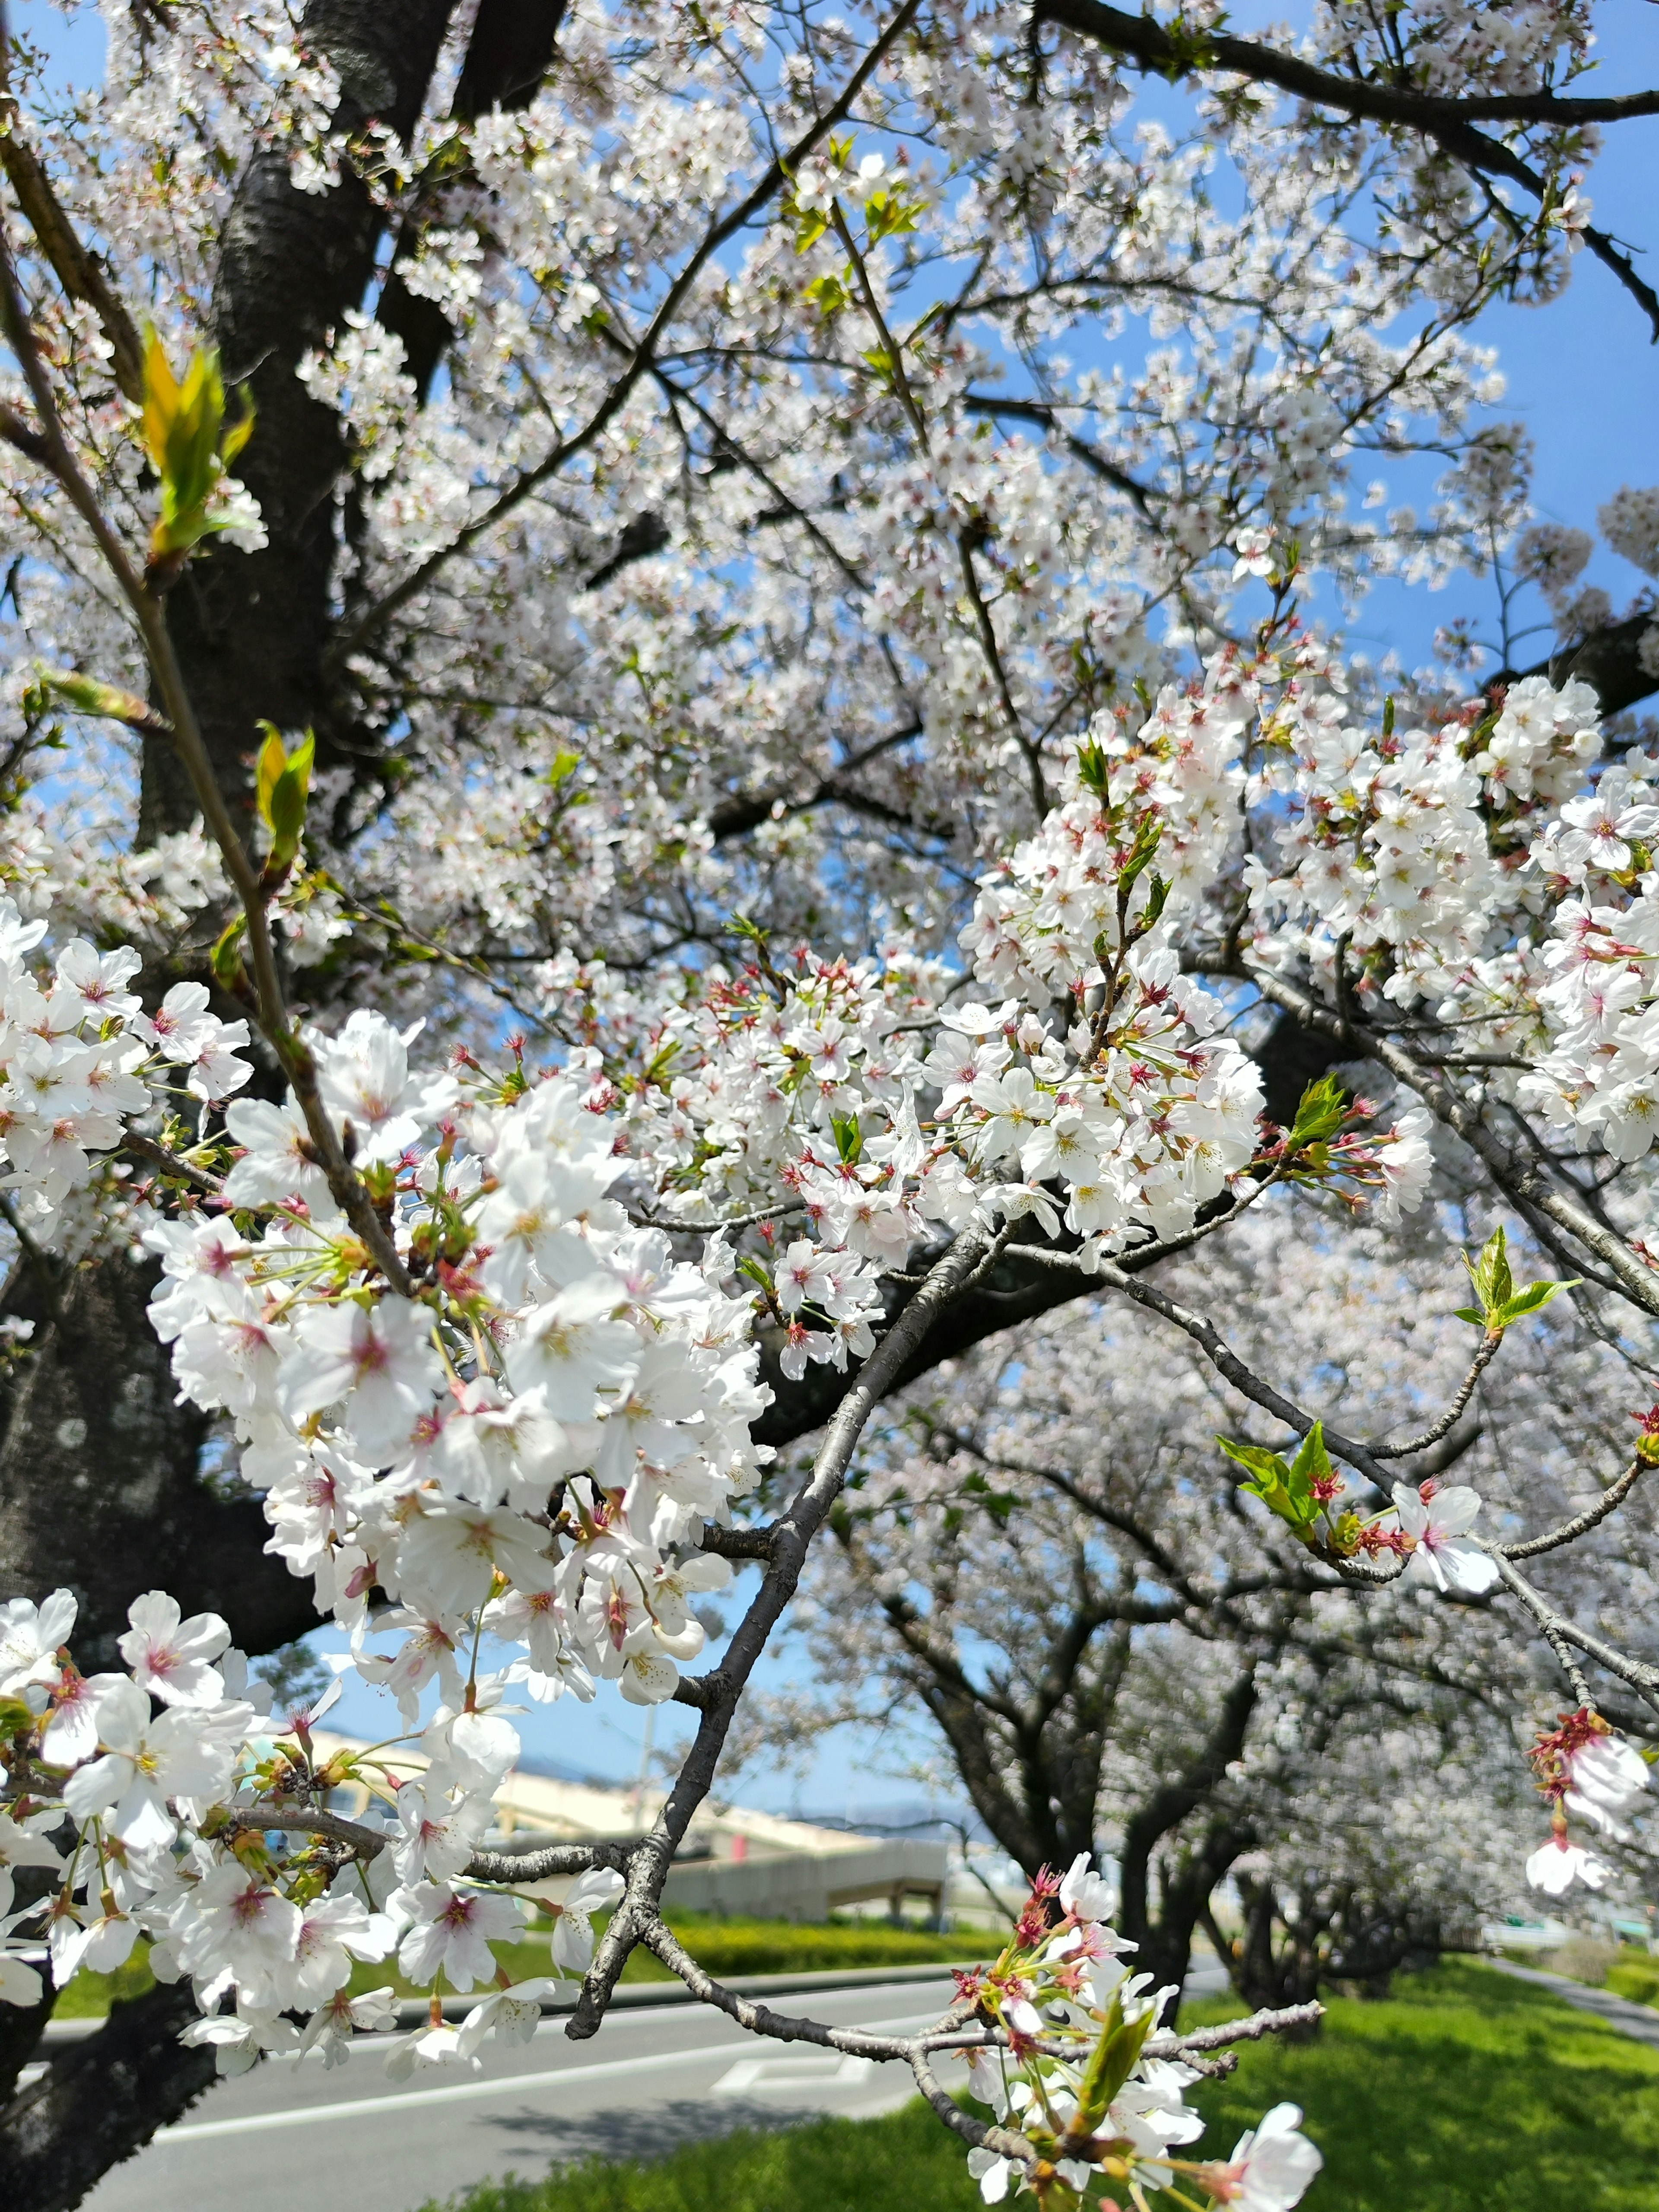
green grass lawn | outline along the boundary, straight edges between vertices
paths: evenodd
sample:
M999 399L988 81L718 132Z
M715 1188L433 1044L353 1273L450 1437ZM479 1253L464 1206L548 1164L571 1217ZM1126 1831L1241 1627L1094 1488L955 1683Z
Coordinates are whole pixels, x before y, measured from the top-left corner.
M1328 2166L1305 2200L1310 2212L1653 2212L1659 2203L1659 2054L1539 1990L1477 1964L1460 1962L1398 1984L1387 2002L1333 2002L1323 2036L1313 2045L1246 2047L1234 2077L1201 2087L1194 2098L1210 2124L1202 2150L1225 2156L1241 2132L1281 2098L1301 2103ZM683 2148L658 2163L567 2167L547 2181L488 2183L455 2201L455 2212L974 2212L981 2199L967 2177L961 2148L919 2103L876 2122L825 2121L775 2133L750 2132ZM1188 2017L1224 2018L1227 2008L1210 2002Z
M753 1975L973 1960L994 1955L998 1939L975 1932L942 1936L868 1921L811 1925L687 1913L670 1915L670 1924L708 1971L724 1980ZM81 1974L61 1996L56 2010L59 2018L100 2016L107 2012L112 1996L130 1998L153 1986L143 1945L116 1975ZM544 1922L519 1943L495 1945L495 1954L516 1981L550 1974L550 1923ZM359 1963L351 1984L358 1991L391 1984L405 1995L418 1995L388 1961ZM635 1950L623 1971L624 1982L666 1981L674 1978L653 1955Z
M1659 1997L1659 1957L1638 1957L1620 1960L1608 1969L1604 1984L1611 1992L1631 2001L1652 2006Z

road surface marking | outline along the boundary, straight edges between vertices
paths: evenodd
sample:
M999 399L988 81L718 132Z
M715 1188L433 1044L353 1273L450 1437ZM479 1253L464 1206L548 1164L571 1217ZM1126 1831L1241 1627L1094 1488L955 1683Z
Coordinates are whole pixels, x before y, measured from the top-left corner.
M832 2051L807 2058L745 2058L737 2063L713 2085L712 2094L739 2094L760 2088L810 2086L841 2087L863 2081L873 2069L873 2061L854 2054L840 2056Z
M677 2053L650 2055L475 2082L444 2086L296 2109L289 2108L228 2119L178 2124L157 2130L154 2142L179 2142L243 2134L434 2104L520 2093L665 2067L716 2062L733 2047L727 2044ZM930 2015L909 2014L900 2020L872 2023L862 2032L878 2032L926 2023ZM872 2061L854 2060L867 2069Z

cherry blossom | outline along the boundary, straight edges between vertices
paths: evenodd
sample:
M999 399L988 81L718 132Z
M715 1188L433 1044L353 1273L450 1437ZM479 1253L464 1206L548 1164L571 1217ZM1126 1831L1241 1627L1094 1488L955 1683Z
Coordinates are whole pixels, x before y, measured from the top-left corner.
M1238 2207L1238 2212L1285 2212L1298 2203L1324 2163L1317 2148L1301 2134L1302 2111L1291 2103L1280 2103L1266 2114L1257 2127L1242 2136L1225 2167L1212 2169L1204 2178L1219 2203Z
M1585 133L1557 99L1590 64L1589 7L1391 14L1386 39L1360 10L1322 6L1308 55L1403 99L1507 96L1496 198L1480 139L1352 115L1340 101L1218 98L1202 39L1152 56L998 4L708 27L674 0L565 12L556 70L473 100L470 15L369 111L378 67L254 0L237 9L110 11L105 82L62 102L9 47L7 127L50 188L6 237L0 483L21 534L1 604L0 1207L17 1276L52 1317L0 1346L51 1384L88 1285L143 1255L193 1455L205 1421L269 1552L404 1732L367 1753L314 1756L313 1722L271 1723L228 1640L247 1592L133 1602L125 1632L61 1593L0 1611L1 1839L54 1881L0 1953L0 1996L126 1957L141 1931L201 2016L185 2033L223 2071L317 2050L328 2065L389 2023L385 1994L349 1995L354 1960L466 1990L495 1980L521 1912L485 1843L493 1792L520 1752L512 1698L697 1705L718 1750L757 1656L843 1498L876 1584L957 1543L967 1445L854 1469L874 1406L954 1346L1056 1298L1133 1305L1195 1361L1230 1429L1187 1464L1127 1583L1208 1688L1218 1577L1259 1644L1264 1593L1380 1664L1456 1635L1524 1706L1550 1667L1578 1701L1540 1759L1553 1838L1528 1863L1552 1892L1613 1877L1567 1838L1570 1814L1625 1844L1647 1773L1592 1701L1601 1678L1650 1689L1632 1471L1513 1471L1487 1454L1480 1482L1395 1480L1468 1450L1505 1361L1569 1287L1610 1362L1659 1309L1659 759L1546 653L1485 688L1406 679L1323 628L1380 579L1540 593L1564 644L1620 636L1659 675L1650 606L1616 617L1584 533L1529 513L1528 445L1476 324L1497 300L1545 302L1583 248L1641 293L1625 250L1594 224ZM1213 2202L1281 2212L1320 2155L1279 2106L1223 2165L1185 2160L1192 2074L1165 2020L1179 1976L1117 1928L1087 1856L1036 1880L1025 1915L975 1994L971 2170L988 2202L1037 2174L1138 2198L1178 2172ZM589 2029L632 1946L672 1953L659 1910L687 1779L644 1844L562 1863L559 1969L584 1978ZM252 208L362 234L317 261L315 312L241 359L247 317L227 251ZM1305 1837L1323 1809L1308 1641L1273 1648L1263 1724L1220 1764L1241 1790L1271 1756ZM1054 1528L1023 1491L960 1584L961 1616L997 1620ZM393 2052L403 2071L526 2033L543 1991L495 1990L459 2027L436 2017ZM1010 1429L1074 1483L1093 1448L1003 1369ZM1627 485L1601 511L1611 551L1659 567L1659 495ZM711 1631L696 1599L753 1568L737 1657L693 1679ZM1486 1237L1454 1358L1451 1298L1425 1256ZM1408 1743L1334 1747L1374 1794L1411 1769ZM1322 1073L1282 1096L1273 1035L1290 1024ZM1305 1285L1263 1296L1263 1237L1304 1255ZM1263 1825L1264 1881L1279 1879L1290 1814ZM51 1502L53 1541L81 1541L75 1493Z
M1397 1483L1394 1488L1395 1506L1401 1536L1407 1549L1407 1573L1441 1590L1453 1589L1476 1595L1491 1588L1499 1577L1497 1565L1468 1534L1480 1509L1479 1495L1464 1485L1415 1491Z

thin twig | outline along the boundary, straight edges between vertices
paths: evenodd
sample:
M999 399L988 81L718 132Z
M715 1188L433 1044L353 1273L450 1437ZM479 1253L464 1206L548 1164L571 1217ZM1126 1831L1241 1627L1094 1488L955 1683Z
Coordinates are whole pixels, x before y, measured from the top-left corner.
M628 367L617 379L580 430L555 446L542 461L527 469L445 545L434 551L363 613L345 637L331 648L324 663L325 675L335 674L453 559L465 552L554 474L598 441L652 366L659 343L713 254L756 216L836 125L844 120L865 85L915 17L921 0L903 0L896 15L872 46L835 101L809 125L788 152L770 162L757 185L735 209L712 226L671 282Z
M1558 1549L1577 1540L1612 1514L1626 1498L1650 1463L1638 1456L1593 1505L1542 1536L1523 1541L1491 1547L1495 1556L1509 1561L1534 1557Z
M287 1013L276 969L264 889L234 823L210 760L167 624L165 606L135 566L78 465L63 427L53 392L21 293L8 245L0 231L0 321L28 385L52 473L88 527L138 623L152 672L170 720L173 742L242 907L254 975L257 1017L289 1081L331 1194L374 1263L398 1292L410 1295L410 1279L362 1182L345 1158L338 1134L321 1101L314 1060Z
M1502 1334L1485 1335L1456 1396L1444 1414L1427 1429L1401 1443L1368 1441L1367 1449L1377 1461L1407 1457L1425 1449L1448 1436L1468 1406L1483 1372L1501 1346Z
M893 1385L939 1314L953 1303L983 1255L983 1240L964 1232L947 1250L862 1368L833 1418L807 1480L788 1509L774 1522L772 1554L759 1589L734 1633L720 1666L701 1680L703 1704L698 1729L670 1795L630 1864L626 1891L602 1938L567 2033L580 2040L596 2033L629 1952L652 1924L676 1850L713 1784L717 1765L746 1682L799 1584L811 1543L840 1496L856 1445L874 1407Z

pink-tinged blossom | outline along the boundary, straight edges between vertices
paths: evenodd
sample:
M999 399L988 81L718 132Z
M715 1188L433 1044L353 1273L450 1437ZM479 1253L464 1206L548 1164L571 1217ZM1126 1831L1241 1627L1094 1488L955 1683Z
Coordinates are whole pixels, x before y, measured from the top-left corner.
M418 1419L431 1407L443 1384L443 1367L433 1344L431 1312L401 1297L390 1295L371 1307L354 1301L306 1308L295 1326L297 1348L284 1364L278 1388L286 1413L296 1423L337 1405L362 1457L384 1464L405 1447Z
M1557 1833L1526 1860L1526 1878L1531 1886L1552 1896L1564 1895L1576 1880L1592 1890L1600 1890L1611 1877L1613 1869L1583 1848L1571 1844L1565 1832Z
M405 1527L398 1553L398 1575L402 1593L408 1603L441 1620L457 1621L488 1600L498 1570L522 1589L555 1588L560 1563L547 1553L545 1533L503 1507L492 1510L456 1504L441 1510L420 1511Z
M222 1975L236 1989L241 2007L281 2011L292 2001L289 1990L304 1917L300 1907L273 1884L231 1857L219 1862L201 1879L175 1920L173 1934L177 1958L183 1971L209 1985Z
M559 1908L552 1940L552 1956L556 1966L564 1973L584 1976L592 1962L595 1941L591 1915L616 1903L624 1887L622 1877L612 1869L599 1868L586 1870L577 1878Z
M637 1371L641 1347L636 1330L616 1315L627 1297L624 1286L611 1274L602 1272L584 1278L532 1310L507 1352L508 1371L516 1389L541 1388L549 1413L559 1421L590 1421L605 1407L600 1393L630 1382Z
M399 1790L395 1805L402 1838L393 1845L393 1857L400 1881L410 1886L425 1878L445 1882L463 1873L489 1822L489 1802L466 1798L455 1803L426 1783L409 1782Z
M114 1676L97 1706L97 1728L101 1755L71 1773L64 1787L64 1802L77 1821L106 1813L111 1831L136 1850L170 1844L177 1830L167 1801L171 1797L210 1798L222 1790L228 1779L234 1748L206 1733L210 1717L198 1710L174 1705L152 1720L149 1698L135 1682Z
M300 2036L294 2026L276 2011L238 2008L236 2014L208 2015L194 2021L180 2033L179 2040L187 2046L210 2048L214 2051L216 2072L221 2078L233 2078L250 2070L265 2053L288 2055L299 2051Z
M230 1141L243 1150L225 1180L223 1194L235 1205L247 1206L276 1204L292 1196L303 1200L315 1216L333 1212L333 1201L301 1110L291 1097L280 1106L261 1099L238 1101L228 1109L224 1120Z
M301 2057L315 2051L327 2070L346 2063L355 2033L384 2033L397 2027L397 2001L393 1990L388 1985L353 1996L345 1987L336 1990L311 2016L301 2035L299 2048Z
M324 1102L339 1123L349 1122L357 1139L357 1157L365 1161L393 1162L419 1140L423 1129L453 1104L457 1089L452 1078L411 1073L407 1049L424 1024L400 1032L380 1012L360 1007L352 1012L337 1037L313 1040Z
M125 1678L109 1673L84 1677L71 1664L64 1667L52 1691L41 1741L41 1757L48 1766L68 1770L94 1755L97 1747L99 1705L111 1686Z
M1256 2128L1242 2136L1225 2166L1205 2168L1203 2179L1218 2203L1235 2212L1285 2212L1299 2203L1324 2164L1321 2152L1299 2131L1303 2117L1298 2106L1283 2102L1268 2111Z
M519 1899L475 1890L458 1890L447 1883L423 1881L393 1892L387 1910L407 1923L398 1948L398 1966L416 1984L428 1984L440 1972L454 1989L463 1992L493 1977L496 1964L489 1943L514 1936L523 1924L524 1906Z
M556 1984L550 1978L536 1978L498 1990L470 2012L462 2022L457 2045L457 2056L464 2061L470 2058L487 2036L493 2034L498 2042L527 2044L532 2039L541 2019L543 2001L553 1993Z
M1474 1595L1491 1589L1498 1580L1498 1565L1468 1534L1480 1510L1481 1499L1470 1486L1457 1485L1433 1491L1432 1496L1397 1483L1393 1492L1399 1528L1407 1547L1407 1575L1443 1591L1454 1589Z
M1568 1753L1565 1761L1570 1786L1564 1801L1566 1809L1588 1818L1605 1832L1621 1836L1620 1816L1629 1812L1650 1787L1650 1767L1635 1747L1621 1736L1605 1733L1593 1736Z
M976 2146L968 2153L968 2169L970 2178L977 2182L982 2200L988 2204L1000 2203L1006 2198L1012 2184L1020 2173L1020 2169L1005 2155Z
M38 1606L25 1598L10 1599L0 1606L0 1695L15 1697L30 1686L55 1683L58 1675L58 1651L67 1644L76 1618L76 1601L68 1590L59 1589Z
M1418 1212L1426 1194L1433 1168L1433 1155L1429 1138L1433 1119L1425 1110L1417 1109L1405 1115L1376 1146L1376 1157L1382 1183L1382 1194L1377 1203L1378 1217L1386 1223L1397 1224L1404 1214Z
M210 1662L224 1652L230 1642L229 1626L216 1613L204 1613L183 1620L178 1602L164 1592L152 1591L133 1601L128 1611L131 1627L118 1639L118 1649L137 1684L167 1705L209 1707L220 1702L223 1689L222 1676Z
M0 1811L0 1919L12 1909L15 1868L29 1867L57 1871L62 1867L62 1858L46 1834L37 1832L31 1826L16 1821L10 1814Z
M303 1904L290 1966L275 1978L283 1992L285 2003L305 2007L323 2002L349 1978L354 1960L378 1960L387 1955L397 1942L397 1930L386 1915L370 1911L360 1897L336 1891Z

